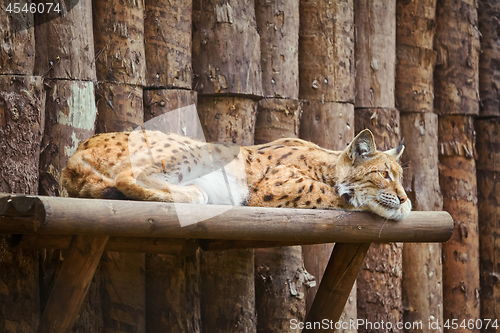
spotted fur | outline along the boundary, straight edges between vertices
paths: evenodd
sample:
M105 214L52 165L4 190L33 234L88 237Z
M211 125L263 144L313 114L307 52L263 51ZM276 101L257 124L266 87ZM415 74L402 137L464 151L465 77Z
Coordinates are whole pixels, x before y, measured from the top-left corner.
M344 151L329 151L309 142L298 139L280 139L267 144L243 147L231 146L224 144L208 144L175 134L167 134L156 131L138 131L127 133L110 133L97 135L81 144L62 172L62 183L70 196L80 197L127 199L157 201L220 204L319 209L341 209L359 211L370 211L389 219L404 219L411 210L411 205L401 184L402 169L397 161L403 152L403 146L384 152L376 150L372 133L368 130L363 130Z

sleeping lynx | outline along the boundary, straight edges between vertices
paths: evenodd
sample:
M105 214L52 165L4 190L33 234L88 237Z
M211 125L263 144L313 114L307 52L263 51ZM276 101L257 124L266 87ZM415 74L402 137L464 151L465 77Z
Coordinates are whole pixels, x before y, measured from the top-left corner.
M175 202L245 205L255 206L370 211L389 219L403 219L409 214L412 206L401 184L402 169L397 161L403 152L404 145L382 153L376 149L372 133L368 130L363 130L344 151L329 151L309 142L298 139L280 139L267 144L244 147L230 146L226 144L208 144L175 134L167 134L157 131L141 131L99 134L81 144L62 172L62 184L71 196L78 197L107 198Z

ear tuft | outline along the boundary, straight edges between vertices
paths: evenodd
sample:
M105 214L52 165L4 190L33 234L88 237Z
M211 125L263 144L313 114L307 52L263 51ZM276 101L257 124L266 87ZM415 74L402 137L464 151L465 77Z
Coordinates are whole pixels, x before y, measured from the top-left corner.
M404 143L404 137L400 145L396 148L386 151L386 155L387 154L391 156L397 160L399 160L399 159L404 151L405 148Z
M349 158L351 158L354 162L359 159L368 157L376 152L376 148L373 135L370 130L366 129L358 134L353 140L347 149Z

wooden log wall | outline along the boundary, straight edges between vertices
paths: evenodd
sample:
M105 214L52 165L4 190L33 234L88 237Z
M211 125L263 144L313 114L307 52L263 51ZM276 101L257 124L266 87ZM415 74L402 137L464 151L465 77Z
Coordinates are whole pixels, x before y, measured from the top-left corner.
M400 139L400 119L399 111L395 109L396 32L396 0L382 2L370 0L355 1L356 47L356 85L357 93L355 103L355 133L365 128L371 129L374 135L377 147L381 150L398 147ZM357 302L358 317L372 322L383 320L393 322L402 321L401 285L402 263L402 244L372 244L358 276L357 287ZM368 327L360 327L358 332L372 332ZM399 328L394 328L394 332L400 332Z
M354 20L353 1L332 1L314 0L308 1L302 0L300 4L299 63L300 80L299 85L299 95L303 102L303 112L300 129L300 138L313 142L323 147L334 150L343 150L354 137L354 101L355 95L354 80L355 74L354 49ZM307 295L307 309L310 309L333 248L333 244L303 246L304 261L306 270L316 278L317 286L309 288ZM344 312L344 320L356 319L355 304L349 302L350 306Z
M207 142L228 142L240 145L251 145L254 141L254 129L257 110L257 100L263 95L262 82L260 38L257 28L254 0L232 2L212 1L193 2L193 56L194 88L198 93L198 111L205 136ZM256 332L254 272L254 252L249 250L202 252L200 258L201 292L201 309L202 331L218 333L233 331Z
M496 1L481 1L478 7L479 30L481 34L481 52L479 60L479 79L480 103L479 116L475 122L475 129L477 137L476 149L477 153L476 159L477 175L480 253L481 311L481 318L500 318L500 305L498 301L500 297L500 252L500 226L498 222L500 218L500 112L498 89L500 75L499 67L495 65L500 57L498 22L500 15L500 4ZM495 332L495 328L490 328L484 332Z
M480 318L479 281L479 252L477 190L476 176L474 115L479 114L479 93L478 65L480 47L476 5L475 1L462 1L459 7L456 2L444 0L437 3L436 14L436 31L434 45L437 55L434 77L435 96L434 108L439 117L438 129L440 172L440 184L443 197L443 209L451 214L455 222L455 231L451 240L444 244L442 249L443 263L443 320L467 320ZM459 332L479 332L478 327L471 330L459 328Z
M396 20L396 87L395 92L396 106L400 112L401 137L405 139L405 151L401 160L404 169L403 186L413 206L413 210L442 210L442 197L439 184L438 155L438 116L433 113L434 91L433 75L436 55L433 46L435 23L436 1L416 1L410 2L398 1ZM427 327L429 332L443 332L443 326L428 327L429 321L442 323L443 311L441 244L434 243L420 244L404 243L402 255L402 284L403 318L404 322L420 322ZM409 329L405 332L422 332L427 330L421 329Z

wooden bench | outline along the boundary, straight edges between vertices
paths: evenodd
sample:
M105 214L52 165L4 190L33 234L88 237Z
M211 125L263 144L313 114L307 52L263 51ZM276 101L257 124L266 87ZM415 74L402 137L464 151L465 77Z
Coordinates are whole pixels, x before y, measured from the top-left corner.
M0 233L16 234L16 245L21 247L63 249L68 251L40 322L38 333L70 331L76 318L102 254L104 250L153 253L180 254L195 250L199 245L203 250L242 248L253 248L326 243L336 243L315 299L306 321L320 321L326 318L335 322L339 319L369 246L373 242L443 242L448 240L453 232L453 220L447 212L413 212L403 221L390 221L369 213L323 210L247 207L233 207L209 205L176 204L155 202L125 201L65 198L0 194ZM176 211L183 212L182 227Z

